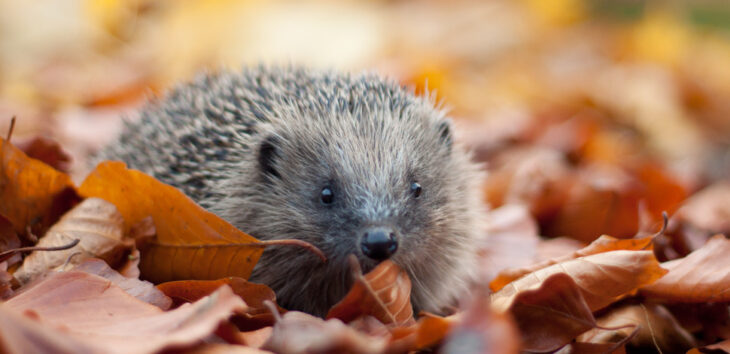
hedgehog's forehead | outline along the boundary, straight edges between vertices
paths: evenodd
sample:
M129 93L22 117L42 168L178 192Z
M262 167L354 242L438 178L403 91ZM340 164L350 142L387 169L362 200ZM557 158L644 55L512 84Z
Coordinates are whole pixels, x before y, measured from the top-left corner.
M312 158L314 165L322 164L340 174L369 180L362 183L392 183L397 181L386 181L382 179L397 178L407 175L414 160L420 160L427 152L423 151L424 139L434 139L428 128L429 124L428 120L415 117L395 116L394 111L382 110L361 115L343 114L304 118L291 127L292 148Z

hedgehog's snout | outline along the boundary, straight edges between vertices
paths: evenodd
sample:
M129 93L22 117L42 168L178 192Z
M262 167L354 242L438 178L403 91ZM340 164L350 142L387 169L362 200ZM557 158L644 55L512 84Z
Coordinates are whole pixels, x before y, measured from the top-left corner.
M362 235L360 245L361 250L364 255L376 261L381 261L389 258L398 250L398 238L396 232L391 228L379 226L381 227L373 227L366 229Z

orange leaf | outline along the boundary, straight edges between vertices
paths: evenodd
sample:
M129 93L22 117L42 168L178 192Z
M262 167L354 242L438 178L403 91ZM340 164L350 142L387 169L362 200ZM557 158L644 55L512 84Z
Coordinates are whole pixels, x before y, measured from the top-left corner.
M39 160L61 172L68 172L71 158L67 152L62 149L58 142L46 137L40 136L19 144L17 147L30 157Z
M683 258L662 263L662 266L669 270L667 275L655 283L644 287L640 290L645 296L680 302L723 302L730 301L730 260L728 256L730 252L730 241L722 235L715 235L704 246Z
M654 238L649 237L638 239L631 239L621 240L607 235L603 235L587 246L571 254L561 257L534 264L530 266L522 268L509 270L501 272L490 284L491 291L498 291L511 282L527 274L546 267L573 259L615 250L638 250L647 249Z
M396 352L408 352L422 350L433 346L443 340L457 321L458 314L453 316L446 317L442 317L426 313L422 313L416 324L412 326L402 327L396 327L391 329L391 341L389 345L391 349L397 348Z
M33 234L43 234L48 227L54 223L57 218L71 206L76 199L73 183L67 174L60 172L40 161L28 157L21 151L0 137L0 201L0 214L9 220L13 225L15 232L20 235L26 234L27 228L31 227Z
M237 276L245 279L249 277L263 250L258 240L242 232L222 219L200 207L180 191L153 178L139 171L128 169L122 162L103 162L88 176L79 189L80 194L85 197L99 197L115 204L124 217L126 231L148 216L152 216L158 236L143 247L140 267L143 277L154 282L187 279L218 279L230 276Z
M406 272L391 261L385 261L381 263L364 277L357 262L353 258L351 264L355 281L353 286L345 297L331 308L327 315L327 319L336 318L349 322L361 316L368 315L375 317L386 325L391 324L397 326L411 325L415 323L410 300L411 282Z
M572 277L581 290L583 296L591 311L596 311L614 302L625 295L631 293L640 287L654 282L665 274L666 270L661 268L652 251L631 251L619 250L592 255L563 262L538 270L510 283L499 291L491 295L492 303L495 308L505 312L521 292L538 288L550 275L558 273L565 273Z
M552 352L571 342L574 338L597 325L592 313L582 296L580 289L571 277L564 273L556 273L544 280L539 288L522 292L517 295L509 309L522 335L522 349L531 352Z

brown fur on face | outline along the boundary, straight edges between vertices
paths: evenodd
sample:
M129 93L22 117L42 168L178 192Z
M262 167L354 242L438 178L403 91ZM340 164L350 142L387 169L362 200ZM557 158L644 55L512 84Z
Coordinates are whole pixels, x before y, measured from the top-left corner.
M413 284L412 301L416 310L438 311L451 304L465 288L475 266L473 252L483 210L479 185L483 175L461 146L453 143L448 121L428 97L418 97L394 83L371 74L355 76L298 69L258 67L241 72L199 76L194 82L177 88L161 100L148 104L141 112L142 120L129 126L118 142L105 149L99 158L119 159L183 190L196 201L244 231L260 239L296 238L312 243L325 253L329 260L326 264L304 249L289 247L267 248L251 279L273 287L282 306L322 315L349 290L350 278L346 257L355 253L366 271L377 264L363 254L358 245L367 227L384 226L398 234L398 251L390 258L409 273ZM319 193L326 187L333 191L333 203L324 204ZM410 188L415 181L423 187L417 198Z

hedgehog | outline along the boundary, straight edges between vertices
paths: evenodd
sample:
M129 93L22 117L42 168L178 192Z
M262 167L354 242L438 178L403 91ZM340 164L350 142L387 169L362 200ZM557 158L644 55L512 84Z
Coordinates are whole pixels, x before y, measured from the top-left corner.
M449 117L431 94L415 95L414 90L373 73L350 74L293 67L257 66L236 72L224 70L204 73L142 106L138 120L127 123L121 136L98 154L97 159L119 160L183 191L200 205L260 240L297 239L311 243L327 255L327 262L297 247L268 247L253 271L250 281L266 284L275 291L280 306L321 316L344 296L353 282L347 257L354 254L365 272L387 258L406 271L412 283L411 302L416 312L423 310L438 313L453 306L473 278L476 267L475 247L483 229L481 221L487 208L482 202L481 184L485 174L465 147L454 141Z

